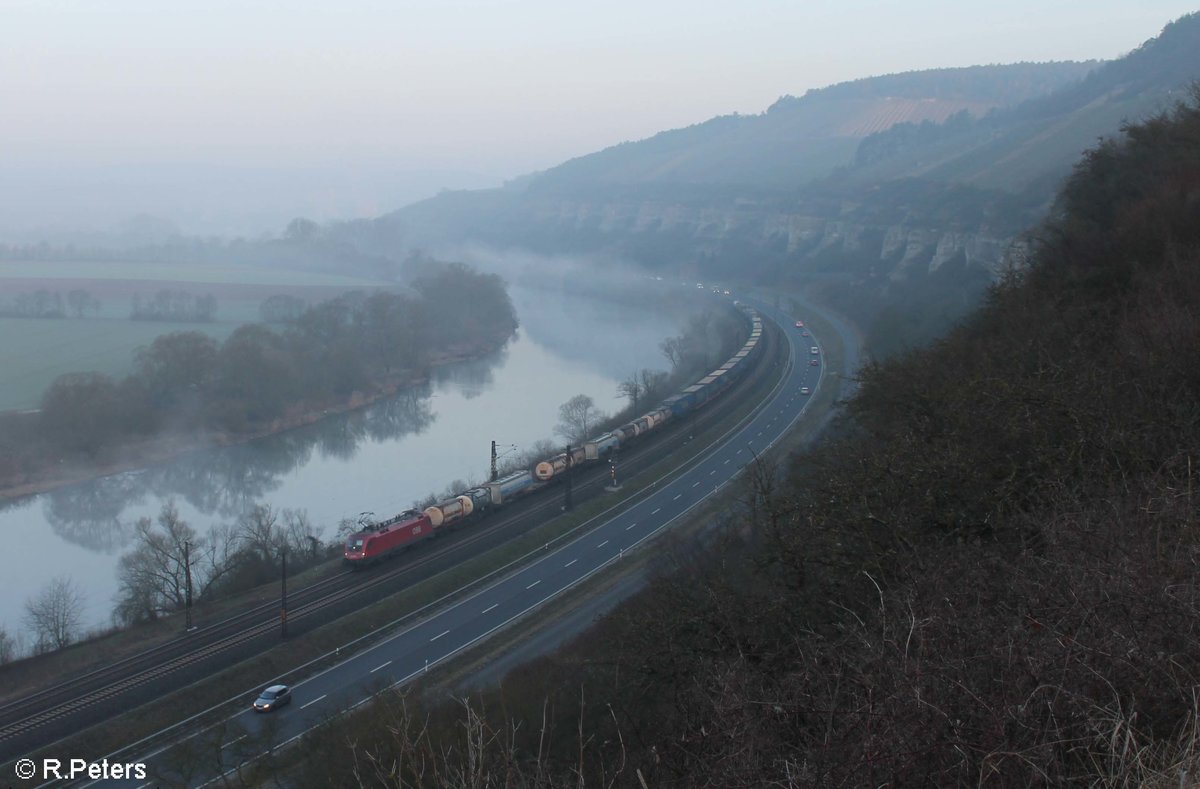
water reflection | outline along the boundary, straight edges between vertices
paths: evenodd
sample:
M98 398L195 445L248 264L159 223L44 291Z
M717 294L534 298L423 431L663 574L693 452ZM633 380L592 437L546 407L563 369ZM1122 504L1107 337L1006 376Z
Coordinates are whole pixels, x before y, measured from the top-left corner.
M24 599L46 584L45 562L30 562L29 556L52 557L57 572L69 575L89 597L82 621L89 627L108 623L117 588L117 557L127 547L137 518L157 516L164 504L173 499L183 518L200 533L235 521L251 503L303 510L328 537L339 520L369 509L381 515L398 513L456 478L484 479L488 468L490 440L523 448L552 436L558 407L579 392L594 397L599 409L611 411L625 404L617 394L618 382L637 368L665 366L657 344L679 328L672 308L631 310L623 303L590 304L548 290L512 289L522 328L504 349L485 358L435 370L428 385L364 409L246 445L192 453L155 468L112 476L39 496L0 502L0 538L22 549L0 557L0 573L7 583L0 599L0 627L20 633Z
M49 492L41 497L44 516L55 534L81 547L110 554L126 544L137 516L121 518L125 511L149 501L182 500L200 514L233 520L278 489L288 475L318 457L346 462L355 458L364 441L383 442L426 431L435 420L430 401L434 391L454 390L467 400L478 398L494 386L497 369L503 369L509 360L508 344L487 356L434 369L430 382L356 411L329 416L313 424L245 444L190 453L153 468L110 476ZM560 293L520 290L517 296L523 331L567 361L586 361L619 379L638 369L630 356L630 348L646 341L645 311L612 301L598 301ZM24 503L19 500L0 504L0 510Z
M121 474L98 479L92 482L60 489L44 496L43 514L56 533L66 540L95 551L111 553L126 543L131 533L131 524L122 522L119 516L129 504L140 503L145 497L146 489L133 474Z
M495 371L504 366L508 359L508 344L500 349L483 357L435 369L432 375L433 384L442 392L452 385L468 400L476 398L492 387L495 381Z
M425 431L435 420L430 407L431 387L425 384L351 413L333 415L313 424L246 444L190 453L153 469L119 474L44 494L43 513L55 533L67 541L92 550L110 553L127 543L131 530L131 520L122 520L121 513L152 496L160 500L181 499L201 513L233 520L280 486L284 477L311 460L313 453L342 460L354 459L363 440L386 441ZM479 395L491 377L491 368L480 360L465 375ZM502 357L493 354L489 362L493 367Z

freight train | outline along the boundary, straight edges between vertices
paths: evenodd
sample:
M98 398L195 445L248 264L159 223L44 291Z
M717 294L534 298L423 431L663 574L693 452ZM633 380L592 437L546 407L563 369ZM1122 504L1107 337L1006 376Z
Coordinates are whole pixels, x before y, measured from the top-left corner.
M486 511L545 488L569 468L606 459L614 451L655 430L669 421L677 419L701 408L745 374L762 345L762 319L756 312L744 307L751 328L749 339L727 362L698 381L666 399L655 409L625 425L595 437L566 452L536 463L531 470L522 470L495 481L471 488L450 499L435 504L423 510L409 510L383 522L368 525L348 537L344 549L344 564L355 569L383 560L459 520L475 517Z

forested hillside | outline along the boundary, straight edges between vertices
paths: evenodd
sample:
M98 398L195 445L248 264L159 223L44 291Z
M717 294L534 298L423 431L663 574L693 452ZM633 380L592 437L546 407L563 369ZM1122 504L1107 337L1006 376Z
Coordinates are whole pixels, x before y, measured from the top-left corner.
M1200 696L1200 541L1200 149L1200 92L1188 106L1143 122L1088 153L1067 182L1051 218L1039 229L1029 266L994 288L983 308L938 344L870 367L835 439L790 463L782 485L759 483L745 508L718 527L710 545L675 547L670 570L569 649L509 676L503 690L430 710L414 698L382 706L310 744L304 784L315 786L369 781L518 786L633 785L654 786L868 786L1189 785L1200 766L1197 701Z

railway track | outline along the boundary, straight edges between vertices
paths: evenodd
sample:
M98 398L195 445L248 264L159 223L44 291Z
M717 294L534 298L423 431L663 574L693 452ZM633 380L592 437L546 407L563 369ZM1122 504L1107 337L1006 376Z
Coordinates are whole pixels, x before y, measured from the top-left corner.
M0 760L13 758L165 693L164 688L188 683L278 643L279 607L275 601L255 606L138 653L0 705ZM525 500L503 514L453 531L449 541L422 542L407 557L400 557L373 571L362 573L345 571L289 592L288 623L296 634L336 618L338 606L362 607L521 534L560 512L560 498L551 493ZM622 456L623 477L650 466L675 449L692 434L724 418L726 410L750 397L767 375L780 350L777 338L769 337L766 352L754 370L725 393L718 406L705 408L663 431L658 437ZM580 502L600 493L608 477L603 466L579 472L574 481L574 497Z

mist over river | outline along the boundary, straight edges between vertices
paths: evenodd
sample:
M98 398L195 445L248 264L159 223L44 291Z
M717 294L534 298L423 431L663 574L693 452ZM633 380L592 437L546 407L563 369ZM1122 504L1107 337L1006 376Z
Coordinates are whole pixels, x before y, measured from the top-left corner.
M115 475L0 505L0 536L8 549L0 553L0 576L5 578L0 603L0 624L11 635L23 634L25 648L33 641L23 622L24 604L58 574L69 576L87 599L82 624L88 630L109 625L117 587L116 569L139 517L155 517L166 501L173 501L186 521L202 534L215 524L232 523L252 504L304 510L328 540L341 520L371 511L383 519L456 480L486 480L491 441L524 449L540 439L552 439L560 405L578 393L590 395L601 410L611 413L626 405L616 394L619 381L640 368L668 369L659 341L680 331L679 322L663 310L630 307L614 301L513 287L510 291L522 327L502 349L485 358L437 369L428 385L352 413L332 416L320 423L239 446L193 452L159 466Z

